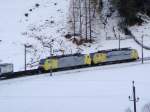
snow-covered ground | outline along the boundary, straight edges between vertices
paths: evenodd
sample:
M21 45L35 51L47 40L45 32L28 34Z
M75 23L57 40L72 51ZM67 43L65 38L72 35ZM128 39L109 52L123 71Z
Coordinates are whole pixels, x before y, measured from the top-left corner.
M131 95L132 97L132 81L135 80L137 96L140 97L140 101L137 104L137 111L140 112L143 106L150 101L149 92L150 94L150 82L149 69L150 63L148 62L144 64L136 63L129 64L113 65L108 66L91 68L80 70L76 70L64 72L54 73L52 77L49 76L49 74L37 76L33 76L24 78L14 79L4 81L0 81L0 108L2 112L36 112L79 112L101 112L99 111L108 112L124 112L129 106L133 111L133 102L129 102L128 96Z

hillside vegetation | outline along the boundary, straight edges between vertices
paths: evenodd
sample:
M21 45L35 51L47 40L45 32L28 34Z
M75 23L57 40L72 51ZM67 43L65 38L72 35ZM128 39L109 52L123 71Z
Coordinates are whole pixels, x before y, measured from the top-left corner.
M121 16L125 18L125 23L126 23L131 26L131 25L138 24L136 23L141 24L143 22L141 18L138 16L136 15L139 13L145 14L149 16L150 16L150 1L148 0L112 0L113 5L118 9L120 16Z

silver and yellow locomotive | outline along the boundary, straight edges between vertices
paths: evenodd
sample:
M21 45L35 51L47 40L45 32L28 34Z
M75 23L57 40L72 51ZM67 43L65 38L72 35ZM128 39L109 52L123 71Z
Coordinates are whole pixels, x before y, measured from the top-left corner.
M42 69L47 71L51 69L64 69L77 67L82 66L91 65L91 58L89 54L72 54L74 55L69 55L55 56L40 60L39 67L39 69Z
M39 69L47 71L49 70L66 69L80 67L85 66L89 66L101 64L106 64L122 62L134 61L138 59L139 59L138 53L137 50L129 48L122 48L120 49L114 49L99 51L94 53L88 54L77 54L69 55L55 56L44 59L41 59L39 65Z

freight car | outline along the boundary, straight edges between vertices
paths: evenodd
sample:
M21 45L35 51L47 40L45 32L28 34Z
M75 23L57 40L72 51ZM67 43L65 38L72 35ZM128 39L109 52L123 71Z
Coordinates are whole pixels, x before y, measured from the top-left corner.
M46 71L53 70L66 69L70 69L79 67L88 66L92 66L105 64L116 63L125 62L134 61L138 59L139 59L138 53L137 50L129 48L123 48L119 49L116 49L104 50L89 54L79 54L67 55L57 56L49 57L45 59L41 59L39 65L39 70Z
M6 63L4 64L0 64L0 76L3 74L8 73L12 73L13 71L13 64Z

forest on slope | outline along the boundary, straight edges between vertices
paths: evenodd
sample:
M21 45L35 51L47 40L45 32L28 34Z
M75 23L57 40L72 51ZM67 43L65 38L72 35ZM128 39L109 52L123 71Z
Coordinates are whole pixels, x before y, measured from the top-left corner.
M150 16L150 1L148 0L112 0L113 5L118 9L120 16L124 17L125 18L125 22L129 25L131 26L137 24L137 23L140 24L144 21L140 18L141 17L137 15L140 13L143 14L147 14L145 15Z

